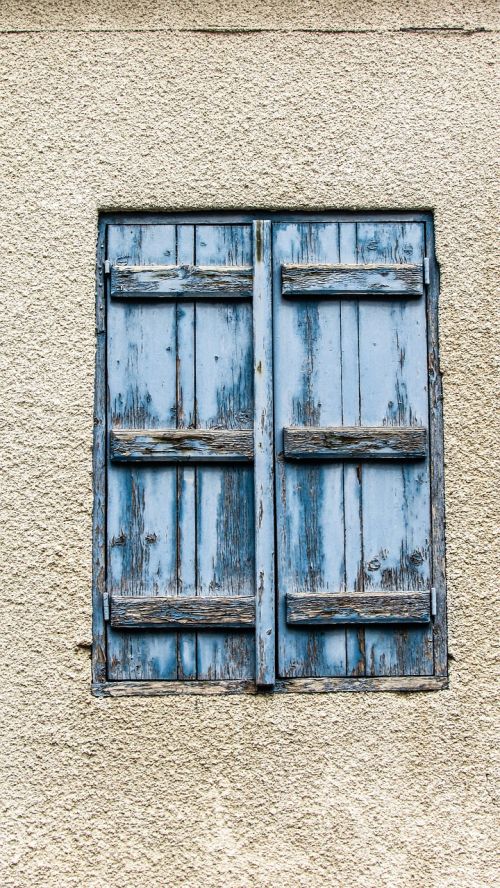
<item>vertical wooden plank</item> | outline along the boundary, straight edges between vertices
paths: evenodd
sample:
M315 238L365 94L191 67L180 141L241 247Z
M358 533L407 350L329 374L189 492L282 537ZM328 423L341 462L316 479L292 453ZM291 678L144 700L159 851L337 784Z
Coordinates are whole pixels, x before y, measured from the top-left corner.
M254 595L255 583L254 496L253 467L236 466L202 466L197 469L197 574L199 595ZM253 428L253 371L252 304L225 303L197 304L196 315L196 383L198 427L229 428ZM253 632L240 631L198 632L197 658L199 679L255 679L255 638ZM196 227L196 260L198 264L248 265L252 264L252 230L250 225L201 225Z
M108 591L140 595L168 594L177 591L176 554L176 468L171 466L134 467L109 464L107 485ZM176 330L175 305L124 304L108 300L107 364L108 368L108 426L121 428L176 427ZM135 679L169 679L177 676L177 641L175 631L118 631L108 628L108 677L112 680ZM142 263L175 264L175 227L171 225L110 225L108 232L108 257L112 262L126 264Z
M106 322L104 277L103 273L106 243L106 225L101 221L98 233L96 287L96 345L93 446L93 563L92 596L93 611L92 618L93 633L92 656L92 682L101 685L107 679L106 660L106 636L103 607L103 597L106 591L106 388Z
M362 546L362 464L345 463L343 466L344 514L345 585L346 591L363 591ZM350 299L340 302L342 366L342 424L348 426L360 426L359 329L359 300ZM348 675L365 675L365 634L363 626L346 627L346 670ZM341 222L339 226L339 250L341 263L353 263L357 262L356 222Z
M345 673L345 629L341 627L314 629L289 627L286 621L285 596L287 592L339 591L344 585L344 526L342 484L342 466L338 464L308 465L292 464L283 460L283 426L341 425L341 391L340 309L338 300L284 300L281 295L281 264L292 262L339 262L337 223L279 223L273 224L273 282L275 379L274 392L275 418L277 550L278 560L278 628L279 672L282 677L336 675Z
M177 595L196 595L196 470L193 466L177 467ZM195 336L196 324L196 303L178 303L176 309L177 341L177 428L194 428L196 424ZM178 679L192 679L196 677L196 632L178 632L177 639ZM177 230L177 263L190 265L195 263L194 225L178 225Z
M271 221L259 221L254 223L253 234L254 260L253 313L254 412L255 553L256 623L256 684L269 686L275 683L275 618L274 503L273 400L272 359L273 345L272 322L272 288Z
M429 415L431 495L432 556L432 583L436 591L436 612L433 635L434 643L434 671L437 676L446 676L448 672L447 645L445 522L444 438L443 431L443 402L442 381L439 358L438 313L439 297L439 270L435 256L434 230L432 220L425 222L426 244L426 254L429 258L430 282L428 288L428 355L429 377Z
M366 590L395 588L411 590L429 589L430 583L430 501L428 460L423 464L385 465L367 464L363 466L362 498L364 585ZM428 425L426 315L424 298L412 301L361 301L359 313L361 425ZM366 670L368 675L394 675L433 674L432 630L430 626L366 627ZM423 262L423 223L377 223L358 223L358 257L360 262Z

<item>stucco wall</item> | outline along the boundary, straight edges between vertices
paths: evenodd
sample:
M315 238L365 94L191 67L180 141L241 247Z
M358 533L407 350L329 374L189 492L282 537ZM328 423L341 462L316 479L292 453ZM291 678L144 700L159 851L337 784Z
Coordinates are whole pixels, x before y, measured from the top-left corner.
M468 2L254 2L11 2L3 0L0 41L4 99L0 122L6 183L1 200L2 307L1 394L3 431L1 499L2 682L2 883L7 886L83 886L87 888L297 886L489 886L494 884L494 727L492 697L496 501L494 396L495 304L493 201L494 93L494 3ZM91 521L91 451L94 356L94 272L98 209L251 208L433 208L442 281L440 321L445 395L448 562L451 689L433 694L123 699L97 699L90 697L90 635Z

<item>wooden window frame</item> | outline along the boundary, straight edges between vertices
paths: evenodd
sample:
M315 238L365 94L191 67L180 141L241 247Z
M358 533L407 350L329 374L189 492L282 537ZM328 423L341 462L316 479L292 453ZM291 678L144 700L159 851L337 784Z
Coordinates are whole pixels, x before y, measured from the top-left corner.
M93 633L92 658L92 694L99 697L156 696L176 694L193 694L210 695L233 694L270 695L278 693L313 693L346 691L363 692L374 691L403 692L440 690L448 687L445 540L444 450L442 378L439 363L438 315L439 299L439 270L435 256L434 224L431 212L272 212L244 212L134 213L101 213L98 222L96 287L96 349L93 448L93 573L92 577ZM179 224L206 223L208 214L212 224L250 223L259 220L302 222L377 222L394 223L417 222L424 224L426 254L429 258L429 283L426 289L429 408L432 583L436 598L436 611L433 624L434 673L430 676L332 677L279 679L271 689L257 686L256 682L239 680L199 681L158 680L154 681L107 681L104 603L106 588L106 386L106 307L104 269L107 226L111 224Z

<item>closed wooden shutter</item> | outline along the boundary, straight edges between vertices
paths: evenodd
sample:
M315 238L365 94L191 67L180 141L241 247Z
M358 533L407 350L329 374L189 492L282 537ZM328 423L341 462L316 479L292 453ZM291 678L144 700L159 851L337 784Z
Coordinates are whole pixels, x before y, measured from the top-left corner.
M282 677L337 676L427 675L433 672L430 553L430 502L428 442L427 334L423 276L424 224L282 222L274 226L275 406L276 423L279 623L279 670Z
M110 225L108 235L109 283L107 353L108 397L108 454L107 511L109 628L106 636L109 680L254 680L256 674L255 631L254 410L253 303L253 238L251 225Z
M318 690L432 687L431 677L445 677L441 414L435 301L429 308L430 283L437 288L429 218L275 216L268 222L247 215L239 217L113 219L101 225L100 249L106 275L98 289L98 324L107 337L98 346L97 399L106 415L96 417L95 602L94 677L109 692L220 689Z

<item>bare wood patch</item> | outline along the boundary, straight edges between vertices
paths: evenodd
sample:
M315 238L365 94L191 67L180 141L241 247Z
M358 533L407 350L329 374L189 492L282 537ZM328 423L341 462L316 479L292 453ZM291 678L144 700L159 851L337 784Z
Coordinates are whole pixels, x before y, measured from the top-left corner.
M350 296L398 296L417 297L423 295L424 290L423 277L423 266L418 264L302 264L283 264L282 269L282 292L284 296L317 296L322 297L339 296L343 297Z
M159 298L176 300L180 298L245 299L252 297L253 271L251 266L234 266L156 265L140 266L112 265L111 270L111 298Z
M137 462L147 461L152 462L252 462L254 453L253 431L240 429L147 429L143 430L113 430L110 435L111 458L116 461Z
M286 427L284 431L284 457L291 459L381 459L385 460L424 459L427 453L427 430L422 427L403 428L399 427L340 427L320 428L308 427L300 428Z
M211 597L191 596L111 596L110 621L113 628L179 627L222 628L252 628L255 624L255 596L217 596Z
M430 592L406 591L395 591L393 592L368 592L347 594L329 593L301 594L287 594L287 622L293 624L373 623L424 623L430 621Z
M164 696L184 694L190 695L213 696L232 694L247 694L254 695L258 692L254 681L242 680L195 680L161 681L121 681L100 683L95 683L92 688L93 695L97 697Z
M278 680L271 690L260 691L266 696L279 693L380 692L405 693L442 690L448 687L447 677L414 675L409 676L357 677L342 677L298 678ZM163 681L121 681L96 683L91 687L95 697L163 696L185 694L209 696L215 695L240 694L257 695L259 691L255 682L242 680L182 681Z
M343 692L413 692L442 690L448 687L447 679L435 676L414 675L408 676L354 677L348 676L344 677L298 678L278 680L274 689L276 693L320 693Z

